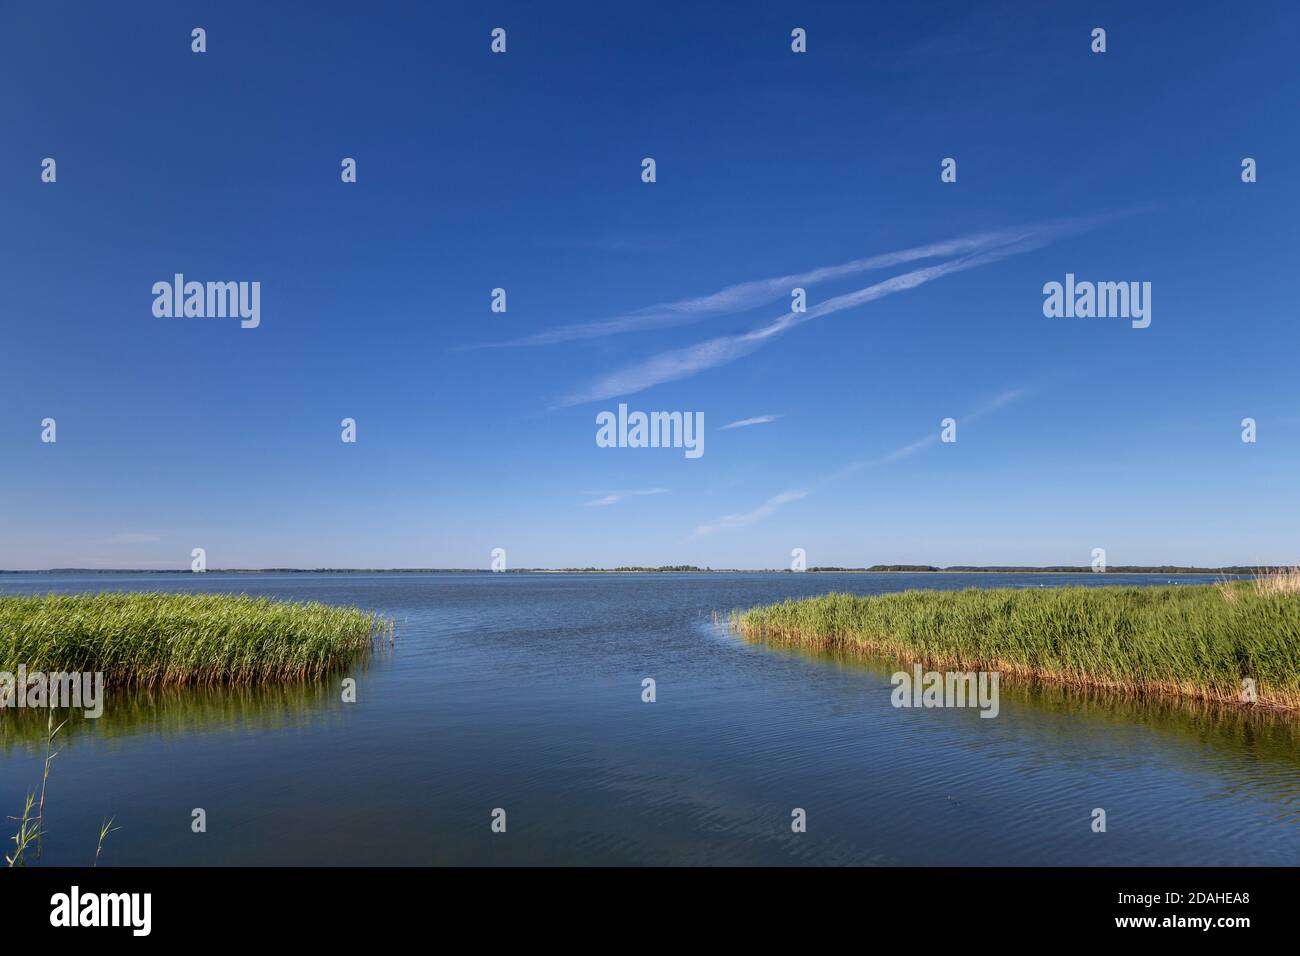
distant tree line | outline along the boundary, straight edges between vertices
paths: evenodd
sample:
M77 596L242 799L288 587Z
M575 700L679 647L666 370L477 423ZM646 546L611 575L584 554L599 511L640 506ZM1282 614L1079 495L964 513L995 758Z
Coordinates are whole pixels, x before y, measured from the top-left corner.
M1090 566L939 566L908 564L879 564L865 567L819 566L806 569L810 573L927 572L1078 573L1095 573ZM797 573L790 569L753 569L700 567L693 565L670 565L666 566L644 566L540 568L511 569L506 573ZM488 569L476 568L276 568L244 569L210 569L208 573L275 574L376 573L483 573ZM1237 566L1203 567L1163 565L1155 566L1126 566L1110 565L1105 573L1256 575L1290 570L1288 566ZM42 570L0 570L0 574L156 574L191 573L189 568L165 569L95 569L58 568Z

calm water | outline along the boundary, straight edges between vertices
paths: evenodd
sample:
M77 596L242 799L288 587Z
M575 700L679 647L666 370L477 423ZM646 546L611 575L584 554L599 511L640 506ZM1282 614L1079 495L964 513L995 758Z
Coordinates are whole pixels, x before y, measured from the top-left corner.
M1100 583L1095 576L846 574L660 575L211 575L0 577L0 593L117 589L220 591L358 605L398 620L397 647L357 670L358 703L342 704L337 681L318 688L109 697L103 719L71 725L48 786L45 864L89 864L103 817L118 819L105 853L110 864L1038 864L1295 864L1300 861L1300 731L1289 724L1172 705L1143 705L1003 687L1000 717L980 720L975 710L896 710L890 706L889 665L865 666L750 645L712 623L712 612L834 590L876 594L905 588ZM0 816L16 813L41 771L29 726L0 710ZM1106 575L1104 583L1200 582L1205 579ZM507 810L508 833L490 833L491 811ZM1094 807L1107 809L1108 833L1090 832ZM791 833L793 807L807 810L808 833ZM207 810L208 833L190 832L194 807ZM657 680L657 703L641 703L642 678Z

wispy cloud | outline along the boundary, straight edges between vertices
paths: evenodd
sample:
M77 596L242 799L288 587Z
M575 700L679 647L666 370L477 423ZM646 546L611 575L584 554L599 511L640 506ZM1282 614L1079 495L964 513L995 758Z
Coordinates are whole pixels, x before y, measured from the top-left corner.
M973 268L1039 247L1049 242L1050 238L1040 236L1013 245L910 271L861 289L831 298L801 313L788 312L749 332L716 337L688 347L666 351L641 362L619 369L592 382L586 389L559 401L554 407L560 408L632 394L660 384L686 378L733 361L756 350L770 340L803 323L925 284L943 276Z
M977 250L946 262L912 270L866 287L828 299L802 313L788 312L748 332L716 337L690 346L667 351L600 377L584 389L551 405L552 410L639 392L656 385L685 378L735 360L758 349L768 341L805 322L923 285L943 276L989 264L1011 256L1033 251L1060 239L1143 211L1144 206L1118 212L1047 222L1011 231L984 234L970 239L949 241L876 258L908 256L925 249L932 251L953 243L975 243ZM848 267L842 266L796 276L787 276L757 284L789 291L788 283ZM748 294L734 295L727 291L689 302L748 301ZM755 282L730 288L748 289Z
M600 496L584 503L588 507L599 507L610 506L630 497L654 495L667 493L668 489L662 488L643 489L620 491L592 491L583 494Z
M940 441L938 432L933 431L922 438L877 457L855 461L818 481L818 486L840 479L861 470L895 462L906 458ZM1028 394L1030 390L1026 387L1005 390L961 416L957 421L963 425L972 423L1018 400Z
M781 416L771 415L765 415L734 421L723 426L718 430L724 430L748 427L756 425L771 423L777 420Z
M931 258L968 254L1021 242L1052 225L1048 224L975 234L890 252L839 264L781 276L735 284L710 294L644 307L610 319L566 325L509 341L473 345L468 348L490 348L546 345L687 324L715 316L740 312L789 296L792 289Z
M811 492L804 490L791 490L773 496L751 511L727 515L708 523L697 526L690 537L695 538L705 536L719 531L736 529L752 524L768 516L786 504L806 497Z
M876 457L853 462L816 480L804 488L784 491L767 499L751 511L732 514L698 525L689 536L688 541L726 530L731 530L749 525L769 516L785 504L804 498L828 484L838 481L858 471L891 463L907 458L939 441L939 433L931 432L924 437ZM1022 387L1006 390L957 419L962 424L968 424L1007 406L1028 394L1030 389Z

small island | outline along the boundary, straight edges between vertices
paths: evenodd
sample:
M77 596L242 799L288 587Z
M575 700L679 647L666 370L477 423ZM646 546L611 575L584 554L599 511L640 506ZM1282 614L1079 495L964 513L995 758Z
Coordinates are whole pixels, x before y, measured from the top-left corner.
M1300 711L1300 568L1255 578L1200 585L1027 588L970 588L958 591L914 590L868 597L836 593L759 607L731 615L731 627L744 637L765 643L912 662L952 670L1001 672L1007 679L1046 682L1136 695L1164 695Z
M315 602L289 602L238 595L171 593L106 593L95 594L47 595L0 597L0 672L16 672L21 665L28 672L101 672L112 686L146 688L185 685L243 685L282 681L311 681L366 656L379 637L392 637L392 622L355 608L338 608Z

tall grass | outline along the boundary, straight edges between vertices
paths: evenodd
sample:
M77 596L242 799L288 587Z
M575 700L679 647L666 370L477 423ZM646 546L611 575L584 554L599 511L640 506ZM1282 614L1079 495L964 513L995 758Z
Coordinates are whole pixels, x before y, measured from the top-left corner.
M1256 593L1262 595L1273 595L1300 594L1300 565L1257 577L1252 582Z
M46 795L52 761L59 753L52 750L54 739L64 724L54 725L52 710L47 717L47 735L45 743L45 754L39 800L37 801L35 791L29 792L20 816L8 818L19 825L17 831L10 839L15 845L14 854L5 856L6 865L11 868L26 865L28 849L35 843L37 858L41 855L46 828L44 812Z
M392 639L392 622L353 608L337 608L318 603L292 603L236 595L154 593L104 593L100 594L0 597L0 671L15 672L21 663L30 671L104 672L106 686L147 688L180 685L242 685L266 682L315 679L367 655L378 637Z
M91 867L97 867L102 855L104 844L107 838L112 832L115 832L121 828L113 826L115 819L111 817L105 819L101 825L94 860Z
M29 864L28 851L35 844L35 858L38 862L42 854L46 832L44 807L52 760L60 754L52 750L54 740L64 724L54 725L52 710L47 719L47 732L39 801L34 790L28 793L21 815L8 818L19 826L10 839L15 845L14 853L5 855L5 862L9 868L23 867ZM114 818L107 818L102 824L93 864L96 868L102 856L104 843L108 835L120 828L113 826Z
M1228 703L1242 703L1244 679L1253 679L1259 705L1300 709L1300 574L1284 573L1281 581L1244 581L1194 586L1088 587L911 591L868 598L837 593L733 613L731 627L753 640L873 657L888 657L945 669L1001 671L1006 677L1096 688L1137 695L1164 694Z

